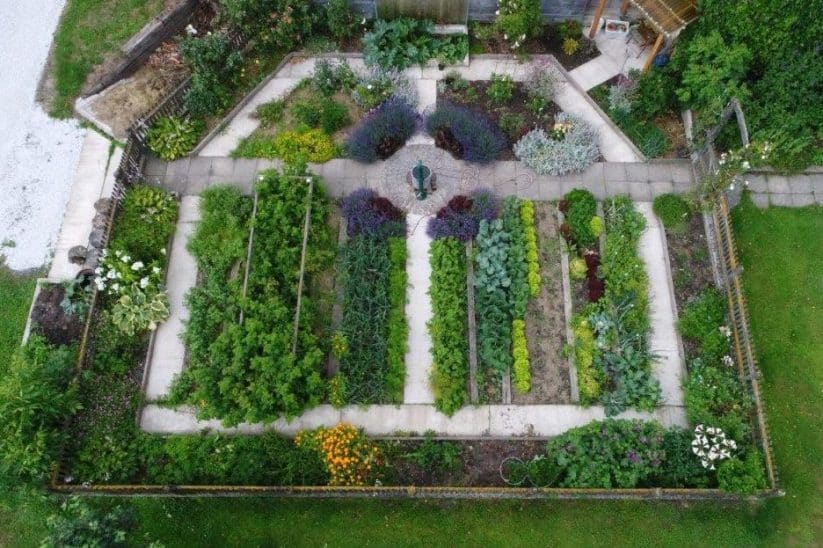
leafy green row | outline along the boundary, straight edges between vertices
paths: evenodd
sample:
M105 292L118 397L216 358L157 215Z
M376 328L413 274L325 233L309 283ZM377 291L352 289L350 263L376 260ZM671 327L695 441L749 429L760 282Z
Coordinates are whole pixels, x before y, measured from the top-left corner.
M432 270L430 292L433 314L428 326L432 339L433 368L431 381L434 391L436 408L450 416L467 402L467 383L468 369L466 329L466 253L464 245L454 237L447 237L432 241L430 251L430 259Z
M541 278L540 273L539 258L537 232L535 222L534 202L531 200L526 199L521 201L520 208L520 215L521 221L525 235L526 249L526 258L528 271L527 278L529 289L529 294L533 297L537 296L540 290Z
M406 268L407 252L406 239L397 237L388 238L389 258L391 265L391 269L389 277L389 298L391 306L388 317L388 353L387 358L388 366L386 378L386 389L388 396L388 400L397 403L402 402L405 379L405 358L408 348L408 327L405 308L408 279Z
M238 262L242 255L241 232L245 222L239 214L235 218L208 201L204 202L204 220L219 227L221 216L226 222L231 251L222 262L198 257L198 265L204 269L205 282L188 297L191 315L187 328L186 342L194 345L189 366L172 393L172 401L185 401L196 406L200 417L219 418L228 426L242 422L270 422L283 415L294 416L321 401L326 392L319 370L326 354L316 333L314 305L304 291L295 353L292 349L295 309L297 304L305 211L309 200L309 186L302 181L302 174L290 169L282 175L274 171L263 172L257 185L258 209L254 220L255 236L246 296L242 298L242 280ZM329 267L334 255L334 242L326 221L329 206L321 186L315 185L312 202L304 287L311 287L313 277ZM205 230L195 235L193 249L215 248L223 238L220 230ZM234 263L236 277L226 280L226 272L219 269ZM242 312L243 322L238 321Z

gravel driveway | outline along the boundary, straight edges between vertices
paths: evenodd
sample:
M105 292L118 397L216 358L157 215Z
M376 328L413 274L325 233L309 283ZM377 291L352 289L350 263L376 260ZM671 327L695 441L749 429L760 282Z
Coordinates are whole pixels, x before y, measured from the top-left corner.
M0 15L0 240L7 265L16 271L41 267L50 260L51 250L57 238L77 165L84 132L74 120L64 121L52 120L34 100L40 76L47 57L53 34L65 3L61 0L22 0L4 2Z

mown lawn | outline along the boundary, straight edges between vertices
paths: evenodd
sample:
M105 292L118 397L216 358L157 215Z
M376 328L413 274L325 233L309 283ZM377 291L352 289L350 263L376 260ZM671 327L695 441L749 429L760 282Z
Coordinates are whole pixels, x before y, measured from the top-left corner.
M264 498L192 499L134 499L141 524L134 541L160 540L167 546L434 546L446 543L456 546L668 546L810 546L823 544L823 435L821 392L823 388L823 223L823 208L758 210L746 202L735 211L734 218L755 337L763 375L763 383L778 467L786 496L760 505L691 503L687 505L632 502L460 502L308 500ZM44 505L37 503L10 513L7 498L0 498L0 531L15 531L0 537L0 545L31 546L40 538Z
M105 59L107 55L114 53L152 18L160 13L165 4L165 0L68 0L55 34L52 71L55 80L54 96L49 110L52 116L63 118L71 117L75 100L79 94L88 75L94 67Z
M823 544L823 403L823 208L759 210L745 202L734 216L757 350L763 372L764 391L784 497L754 506L747 504L726 505L694 503L686 505L631 502L561 502L541 503L493 502L343 501L261 499L137 500L143 532L169 546L364 546L427 546L448 544L458 546L684 546L703 544L715 546L807 546Z

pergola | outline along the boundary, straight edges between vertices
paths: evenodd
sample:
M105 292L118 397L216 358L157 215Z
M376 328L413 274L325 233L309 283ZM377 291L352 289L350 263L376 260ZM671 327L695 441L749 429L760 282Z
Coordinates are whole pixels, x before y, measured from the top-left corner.
M650 55L644 67L644 71L648 69L664 42L674 39L684 27L697 18L697 0L623 0L620 9L620 14L624 16L631 5L640 11L644 18L657 32L657 37ZM598 28L607 0L600 0L588 37L593 38Z

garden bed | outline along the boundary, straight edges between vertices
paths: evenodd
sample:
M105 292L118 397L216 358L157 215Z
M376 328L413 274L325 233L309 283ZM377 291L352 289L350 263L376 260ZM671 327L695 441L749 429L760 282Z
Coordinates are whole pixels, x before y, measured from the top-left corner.
M531 390L524 394L513 392L513 404L518 405L549 403L569 403L571 399L568 363L563 354L566 324L561 265L561 242L558 229L556 207L548 202L535 202L535 212L541 282L540 291L527 305L525 320L525 331L532 371Z
M566 36L563 30L565 23L547 24L539 37L527 39L519 49L513 50L510 42L494 31L494 24L477 22L471 26L470 35L471 39L472 53L511 54L552 54L566 70L571 70L599 56L600 52L595 42L582 34L579 24L570 32L573 36ZM563 46L565 38L571 38L577 42L577 48L571 53L567 53Z
M446 75L442 85L438 85L437 106L452 104L466 107L484 117L488 117L494 125L501 129L507 140L506 148L496 160L512 160L516 159L511 147L531 129L540 128L548 131L553 127L556 115L560 110L554 102L545 102L541 110L531 107L533 96L522 82L510 82L511 91L507 97L502 100L493 98L495 83L490 81L467 81L455 76ZM437 145L455 155L455 146L450 142L439 142L436 136Z

